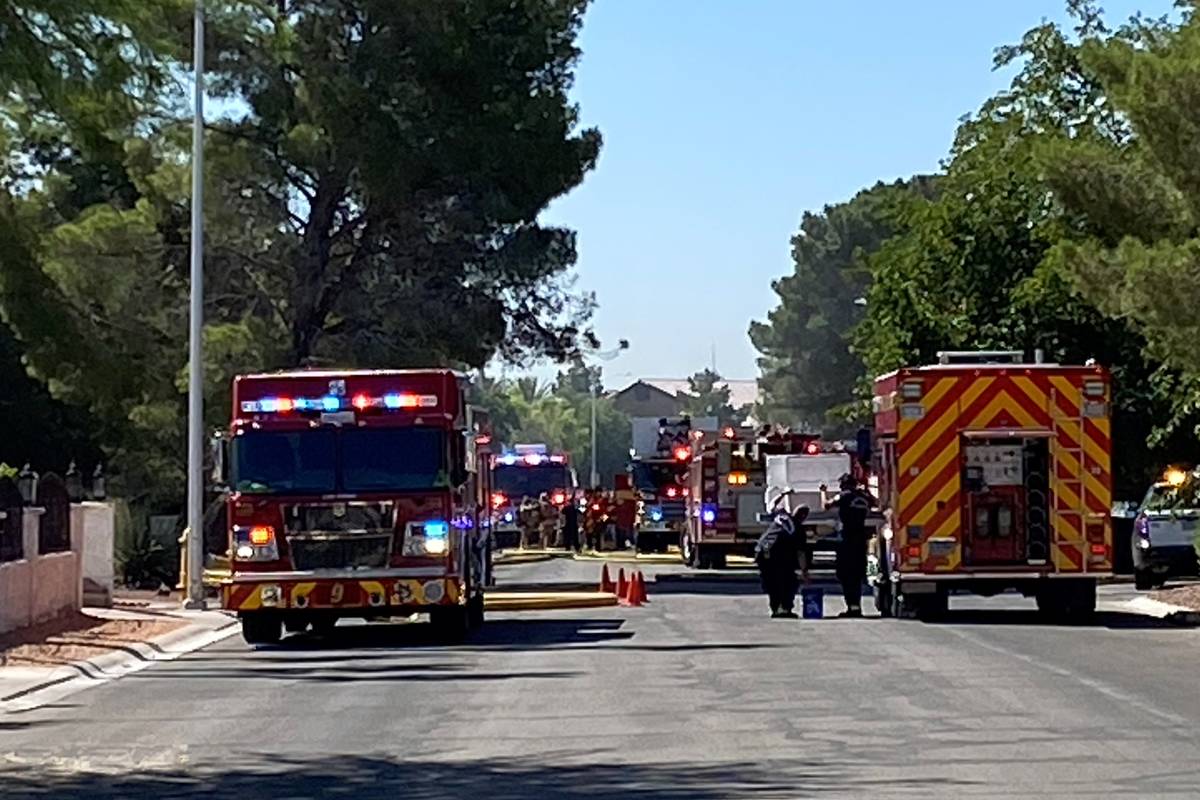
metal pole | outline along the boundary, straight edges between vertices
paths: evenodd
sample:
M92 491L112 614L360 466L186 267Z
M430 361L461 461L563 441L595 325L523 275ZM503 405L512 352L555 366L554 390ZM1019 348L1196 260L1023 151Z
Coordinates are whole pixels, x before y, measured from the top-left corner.
M187 608L205 608L205 600L203 583L204 539L203 522L204 508L203 453L203 372L202 349L203 314L203 222L205 13L203 0L195 0L194 31L194 118L193 124L190 297L187 509L188 528L187 551Z
M596 382L592 380L591 385L591 464L590 485L593 490L597 488L599 483L599 479L597 467L597 389Z

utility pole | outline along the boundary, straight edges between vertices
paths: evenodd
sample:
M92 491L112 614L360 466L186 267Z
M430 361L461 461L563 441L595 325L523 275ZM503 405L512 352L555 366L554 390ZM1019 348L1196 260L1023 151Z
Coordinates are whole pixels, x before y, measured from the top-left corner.
M203 305L203 235L204 120L205 14L203 0L195 0L194 23L194 117L193 127L190 292L188 432L187 515L188 521L186 607L190 609L202 609L206 606L203 583L204 539L203 363L202 359Z

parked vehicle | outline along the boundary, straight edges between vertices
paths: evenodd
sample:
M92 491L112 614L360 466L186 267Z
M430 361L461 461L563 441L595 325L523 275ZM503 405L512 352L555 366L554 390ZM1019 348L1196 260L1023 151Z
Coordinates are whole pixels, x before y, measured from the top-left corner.
M1146 590L1160 586L1171 576L1193 576L1197 574L1197 537L1200 518L1200 470L1187 471L1173 467L1165 472L1162 480L1152 484L1138 508L1132 540L1132 553L1136 589Z

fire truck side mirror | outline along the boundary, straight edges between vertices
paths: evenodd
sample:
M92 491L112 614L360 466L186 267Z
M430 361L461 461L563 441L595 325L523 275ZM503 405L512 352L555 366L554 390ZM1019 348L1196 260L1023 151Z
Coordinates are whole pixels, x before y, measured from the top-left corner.
M468 463L468 453L474 449L467 447L466 436L452 436L450 442L450 467L449 474L451 485L455 487L461 487L468 482L472 469L472 465Z
M211 460L212 464L211 481L215 489L223 490L228 488L228 454L229 440L222 432L218 431L212 435L210 442Z

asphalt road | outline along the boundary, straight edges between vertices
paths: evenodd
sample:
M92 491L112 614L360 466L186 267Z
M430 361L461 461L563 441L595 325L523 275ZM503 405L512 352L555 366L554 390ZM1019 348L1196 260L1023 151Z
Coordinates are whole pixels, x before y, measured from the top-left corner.
M468 645L435 646L421 624L341 627L330 641L299 637L276 649L251 650L236 638L69 698L53 707L0 718L0 796L34 797L490 798L494 800L619 797L689 800L735 797L1196 797L1200 787L1200 631L1172 627L1120 610L1130 590L1107 586L1095 625L1066 628L1042 623L1022 599L954 600L949 620L938 624L885 620L773 621L753 583L725 579L652 582L650 606L495 616ZM503 568L502 579L543 582L591 580L600 566L557 561ZM827 612L841 610L840 598L829 597Z

